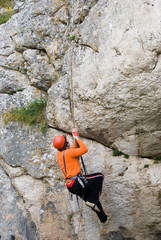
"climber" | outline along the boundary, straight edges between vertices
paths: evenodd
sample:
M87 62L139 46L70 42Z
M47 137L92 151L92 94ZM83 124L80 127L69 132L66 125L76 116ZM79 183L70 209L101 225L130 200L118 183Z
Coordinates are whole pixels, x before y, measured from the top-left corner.
M78 158L82 155L86 153L88 149L84 143L80 139L78 135L77 129L72 129L72 133L74 140L75 138L74 145L71 147L69 142L66 136L56 136L53 141L53 143L54 147L58 150L57 155L58 163L66 181L66 185L68 190L73 194L75 194L82 198L85 202L87 206L91 208L97 214L99 218L102 223L105 223L109 217L104 213L102 206L99 200L101 193L104 176L102 173L97 173L85 175L82 174L81 170L81 166Z

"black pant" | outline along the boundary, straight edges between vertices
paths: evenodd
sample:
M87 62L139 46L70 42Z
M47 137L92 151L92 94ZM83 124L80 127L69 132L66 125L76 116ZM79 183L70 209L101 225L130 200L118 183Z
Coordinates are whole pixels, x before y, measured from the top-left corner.
M101 173L95 173L93 174L85 175L86 180L87 178L88 183L84 190L76 178L74 181L74 184L70 187L67 186L68 190L72 193L77 195L81 197L85 202L88 201L97 205L100 210L99 214L98 212L97 214L100 220L103 221L104 218L106 218L106 214L104 212L101 204L99 198L101 194L104 175Z

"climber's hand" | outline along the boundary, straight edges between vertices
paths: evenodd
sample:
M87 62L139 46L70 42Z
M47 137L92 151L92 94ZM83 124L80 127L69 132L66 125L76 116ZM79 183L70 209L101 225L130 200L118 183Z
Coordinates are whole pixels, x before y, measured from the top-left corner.
M77 140L79 136L78 133L77 129L75 128L73 129L72 130L72 134L73 138L75 138Z

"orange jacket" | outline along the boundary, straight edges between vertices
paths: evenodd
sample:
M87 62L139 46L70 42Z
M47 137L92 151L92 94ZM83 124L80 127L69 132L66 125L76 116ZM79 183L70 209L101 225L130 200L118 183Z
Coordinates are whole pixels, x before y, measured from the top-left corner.
M74 145L68 149L67 149L63 151L58 151L57 156L58 162L60 166L60 168L63 173L64 179L65 178L70 178L77 175L80 171L81 173L81 166L79 161L78 158L79 157L88 151L88 149L84 143L79 138L77 141L79 145L79 148L76 148L76 142L74 142ZM66 168L67 176L65 173L64 161L63 160L63 152L65 152L65 158ZM70 182L70 180L67 180L67 182ZM66 175L65 177L64 175L64 174Z

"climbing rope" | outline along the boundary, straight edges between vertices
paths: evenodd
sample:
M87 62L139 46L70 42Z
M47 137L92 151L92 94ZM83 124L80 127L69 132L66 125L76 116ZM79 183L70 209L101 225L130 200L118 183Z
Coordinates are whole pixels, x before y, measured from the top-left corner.
M75 129L76 125L76 124L74 112L74 97L73 82L73 56L74 42L72 42L71 53L70 64L71 68L70 75L70 101L71 105L70 107L71 111L71 115L74 127Z
M77 128L77 125L75 119L75 115L74 108L75 110L74 100L74 96L73 79L73 54L74 46L75 42L73 40L72 42L70 58L70 79L69 83L70 81L69 87L70 85L70 108L72 120L74 127L75 128ZM83 206L83 195L82 197L80 206L79 203L78 196L77 199L78 205L80 213L79 221L78 232L78 238L79 240L79 236L81 223L82 220L82 226L84 226L84 221L82 212ZM81 161L83 169L85 175L88 174L87 170L83 161L82 155L81 157ZM85 1L83 0L83 6L85 3ZM78 146L79 148L79 145Z
M74 111L74 98L73 81L73 56L74 42L72 42L71 52L70 61L70 101L71 105L70 107L72 120L73 122L74 128L76 128L75 114ZM79 206L79 200L77 195L77 202L80 214L79 220L78 231L78 240L79 238L80 230L81 222L82 220L82 226L84 225L84 221L82 212L83 204L83 199L81 199L81 203ZM84 168L84 163L82 159L81 157L81 160Z
M78 230L78 238L79 240L79 236L81 224L82 221L82 226L86 225L84 223L84 221L82 212L83 206L83 196L82 199L80 209L79 221Z

